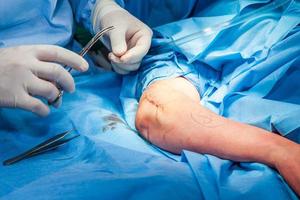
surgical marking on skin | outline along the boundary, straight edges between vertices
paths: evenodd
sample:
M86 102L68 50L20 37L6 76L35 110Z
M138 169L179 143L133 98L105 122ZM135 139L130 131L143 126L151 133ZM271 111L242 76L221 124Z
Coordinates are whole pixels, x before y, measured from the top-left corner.
M165 107L169 104L177 100L178 99L172 99L164 103L157 103L157 101L153 100L155 98L153 97L147 93L146 93L144 97L146 101L147 101L151 104L155 106L157 108L155 112L155 116L156 122L160 125L162 125L158 117L158 111L162 111L163 112Z
M152 101L151 95L150 97L148 93L146 93L144 97L145 97L145 100L149 102L151 105L155 106L156 110L155 108L155 120L159 125L160 123L158 119L158 110L161 106L162 105L158 104L153 100ZM147 131L147 134L146 139L149 140L149 131Z
M176 101L176 99L172 99L165 103L158 104L150 95L146 93L144 97L147 102L148 100L148 102L156 107L155 114L155 120L158 125L161 126L163 125L159 119L159 113L160 111L163 112L166 105L171 103L175 101ZM159 133L162 137L164 141L168 132L169 133L176 127L170 127L170 128L160 132L161 133ZM148 130L147 133L146 139L150 141L149 132Z
M198 124L202 126L202 127L213 128L214 128L224 125L224 124L219 122L218 124L216 120L213 120L213 118L202 114L191 112L190 116L193 121Z

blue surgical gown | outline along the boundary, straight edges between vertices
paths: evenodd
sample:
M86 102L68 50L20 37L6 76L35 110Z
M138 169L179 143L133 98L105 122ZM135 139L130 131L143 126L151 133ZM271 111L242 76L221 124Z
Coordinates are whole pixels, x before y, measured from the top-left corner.
M73 41L73 33L75 25L75 22L80 23L92 32L91 21L91 14L96 0L42 0L44 1L36 0L16 0L12 1L0 0L0 48L19 45L36 44L46 44L57 45L70 48L71 44ZM116 2L123 6L122 0L117 0Z

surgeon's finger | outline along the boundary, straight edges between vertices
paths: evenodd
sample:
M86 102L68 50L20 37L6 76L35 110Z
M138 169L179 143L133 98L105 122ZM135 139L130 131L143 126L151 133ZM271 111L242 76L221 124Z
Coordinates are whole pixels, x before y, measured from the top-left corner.
M115 71L121 74L126 74L132 71L136 71L139 68L140 64L141 63L129 64L119 63L111 62L112 66L113 66ZM120 70L115 70L118 69Z
M147 53L150 47L151 43L151 35L147 34L140 36L137 40L134 46L130 49L123 55L120 58L120 60L124 63L136 63L141 61L142 59Z
M126 36L126 32L125 29L121 28L113 30L109 33L109 35L110 41L113 54L115 54L117 56L122 56L127 50Z
M119 57L115 56L112 52L108 54L108 57L110 61L117 63L122 63L122 62Z
M52 83L48 81L43 80L36 77L34 78L33 78L27 88L28 91L31 95L43 97L49 101L49 102L53 102L57 97L59 95L59 91L57 87ZM59 107L61 102L54 104L54 107Z
M74 92L75 89L75 85L74 80L70 73L60 65L55 63L45 62L37 62L31 69L32 71L36 76L45 80L51 81L56 83L64 90L68 92Z
M112 61L110 62L116 66L118 66L118 68L123 69L127 71L135 71L139 68L140 64L140 62L136 63L123 63L119 58L109 54L109 59Z
M75 69L79 71L86 71L88 68L88 63L82 57L75 53L71 51L61 47L53 45L39 45L36 50L36 54L38 59L42 61L46 61L59 63L70 67Z
M48 106L47 106L40 100L27 94L22 94L23 98L16 102L16 107L30 111L37 114L41 116L45 116L49 114L50 110Z
M116 63L111 62L112 67L115 72L119 74L124 75L130 73L130 71L124 69L119 67Z

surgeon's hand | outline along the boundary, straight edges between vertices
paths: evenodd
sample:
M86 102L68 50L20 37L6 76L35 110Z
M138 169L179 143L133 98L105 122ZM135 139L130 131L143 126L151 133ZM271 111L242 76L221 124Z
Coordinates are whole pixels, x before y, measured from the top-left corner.
M139 68L142 59L146 54L150 47L152 35L151 29L146 25L140 21L118 5L112 0L98 0L95 8L93 14L93 23L94 31L96 32L103 28L111 26L115 26L115 29L109 32L107 40L105 43L109 42L112 52L108 56L111 62L113 67L116 72L122 74L126 74Z
M52 101L56 98L59 93L59 91L54 83L58 84L62 89L68 92L73 92L75 89L74 81L71 75L61 65L66 65L80 71L86 71L88 68L88 63L81 57L75 53L61 47L50 45L33 45L31 46L22 46L0 49L0 107L8 107L19 108L34 112L35 113L42 116L49 114L49 108L39 99L35 97L38 96L46 99ZM56 105L59 106L60 103Z

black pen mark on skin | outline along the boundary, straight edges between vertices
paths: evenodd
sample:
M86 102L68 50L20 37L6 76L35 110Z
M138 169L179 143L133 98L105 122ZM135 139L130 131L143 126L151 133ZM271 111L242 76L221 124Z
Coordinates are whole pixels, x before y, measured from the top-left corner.
M191 112L190 116L193 121L203 127L210 128L214 128L219 127L224 125L224 123L218 121L213 119L213 116L209 115L204 115L197 112Z

